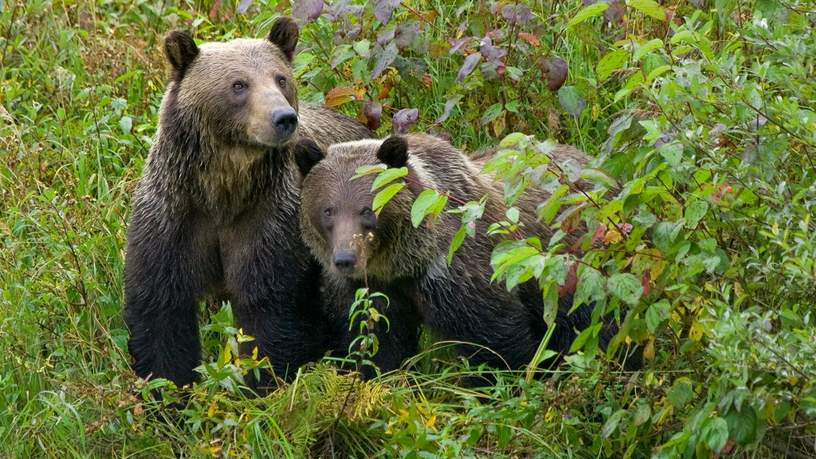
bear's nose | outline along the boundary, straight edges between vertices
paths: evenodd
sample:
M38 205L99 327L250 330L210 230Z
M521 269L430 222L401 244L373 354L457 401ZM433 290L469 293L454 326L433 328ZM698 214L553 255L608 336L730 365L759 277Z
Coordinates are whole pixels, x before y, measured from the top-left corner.
M346 272L353 270L354 266L356 265L357 259L356 254L352 251L341 251L334 254L334 264L337 269L341 271Z
M293 134L297 126L298 122L297 113L292 108L286 107L288 108L278 108L272 111L271 116L271 121L279 137L286 139Z

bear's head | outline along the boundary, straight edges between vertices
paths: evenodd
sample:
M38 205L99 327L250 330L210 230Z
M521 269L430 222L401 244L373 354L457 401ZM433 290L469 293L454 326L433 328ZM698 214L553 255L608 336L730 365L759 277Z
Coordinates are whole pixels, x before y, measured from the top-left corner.
M294 156L303 177L301 196L301 227L304 240L330 275L342 278L361 279L365 277L387 281L416 274L416 270L428 265L428 260L434 256L435 241L432 229L414 228L411 223L410 212L415 197L426 186L433 186L419 158L411 157L406 139L397 135L383 140L367 140L334 144L325 153L313 140L301 139L294 147ZM390 168L407 167L406 187L400 191L376 215L372 208L373 199L377 191L371 190L376 174L353 178L360 167L381 163Z
M276 21L266 39L235 39L230 41L206 43L198 46L188 32L171 32L165 40L165 54L172 67L172 76L173 110L180 115L169 117L169 123L178 123L178 116L184 116L192 124L199 127L202 138L215 139L226 147L242 147L262 151L267 148L282 146L292 139L298 124L297 88L293 78L291 62L298 39L298 27L291 18L283 17Z

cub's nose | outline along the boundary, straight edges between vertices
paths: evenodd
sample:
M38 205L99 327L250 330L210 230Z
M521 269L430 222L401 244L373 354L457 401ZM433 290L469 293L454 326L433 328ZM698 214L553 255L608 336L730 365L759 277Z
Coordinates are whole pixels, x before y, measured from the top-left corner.
M281 139L285 139L291 136L297 127L298 121L297 113L290 107L278 108L272 111L271 116L271 121L277 134Z
M347 273L353 270L357 262L357 257L355 253L351 251L341 251L334 254L334 264L336 268L342 272Z

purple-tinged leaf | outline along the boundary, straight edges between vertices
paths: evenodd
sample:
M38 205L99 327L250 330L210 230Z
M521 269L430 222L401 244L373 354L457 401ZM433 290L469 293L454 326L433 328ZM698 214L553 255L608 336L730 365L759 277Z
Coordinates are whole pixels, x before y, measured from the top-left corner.
M479 53L473 53L466 57L462 66L459 70L457 77L457 81L461 83L475 68L480 61L483 56Z
M505 5L502 10L502 15L508 22L516 24L527 24L532 18L532 12L528 6L521 4L517 4L513 5Z
M382 106L379 102L367 100L363 106L363 113L366 119L366 123L368 128L373 131L379 128L381 121L382 110Z
M394 38L398 48L402 49L410 47L416 39L420 31L420 24L416 21L409 21L404 23L403 23L396 27Z
M480 45L479 51L485 59L489 62L493 64L498 64L501 58L502 58L507 54L507 50L497 47L493 46L491 38L486 36L481 40Z
M376 78L390 65L394 62L398 54L398 50L395 43L391 42L380 52L371 75L372 80Z
M625 12L625 7L620 0L608 0L608 4L609 6L605 12L604 10L603 17L607 23L619 23L622 19Z
M481 72L484 79L489 81L498 79L504 72L504 64L500 62L484 62L479 67Z
M363 10L363 5L355 5L349 4L349 0L336 0L328 7L328 15L332 20L336 20L342 16L347 15L356 16L360 16Z
M393 40L395 36L396 32L396 26L387 26L379 31L377 35L377 43L381 45L381 46L385 46Z
M418 121L418 109L414 108L412 109L401 109L394 115L392 121L394 132L397 134L404 134L408 132L410 127Z
M456 54L460 52L466 44L470 43L473 39L473 37L468 36L462 37L458 39L454 39L450 40L451 47L449 51L450 55Z
M565 61L557 57L549 57L539 61L539 66L541 70L548 87L552 91L557 91L566 81L568 74L568 66Z
M236 11L238 14L242 14L246 12L252 3L252 0L240 0L240 1L236 7Z
M442 123L449 118L452 110L456 105L463 97L462 95L457 95L450 97L446 100L443 112L434 122L436 124Z
M391 18L393 10L397 8L400 4L400 0L374 0L374 14L377 20L384 24L388 23Z
M305 22L311 21L319 17L322 12L324 4L324 0L296 0L292 7L292 16Z

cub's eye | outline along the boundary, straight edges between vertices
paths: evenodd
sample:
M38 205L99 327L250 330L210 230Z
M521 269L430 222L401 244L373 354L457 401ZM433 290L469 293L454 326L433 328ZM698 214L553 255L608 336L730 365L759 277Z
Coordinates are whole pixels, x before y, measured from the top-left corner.
M246 82L239 80L235 80L237 81L233 82L232 87L235 92L240 92L244 90L249 86Z
M371 208L367 207L365 208L364 208L360 211L360 215L364 217L373 217L374 215L374 213Z
M323 211L324 215L328 217L329 217L333 216L334 212L334 209L332 208L325 208Z
M276 78L277 83L281 88L285 88L286 87L288 82L286 78L286 77L281 75Z

